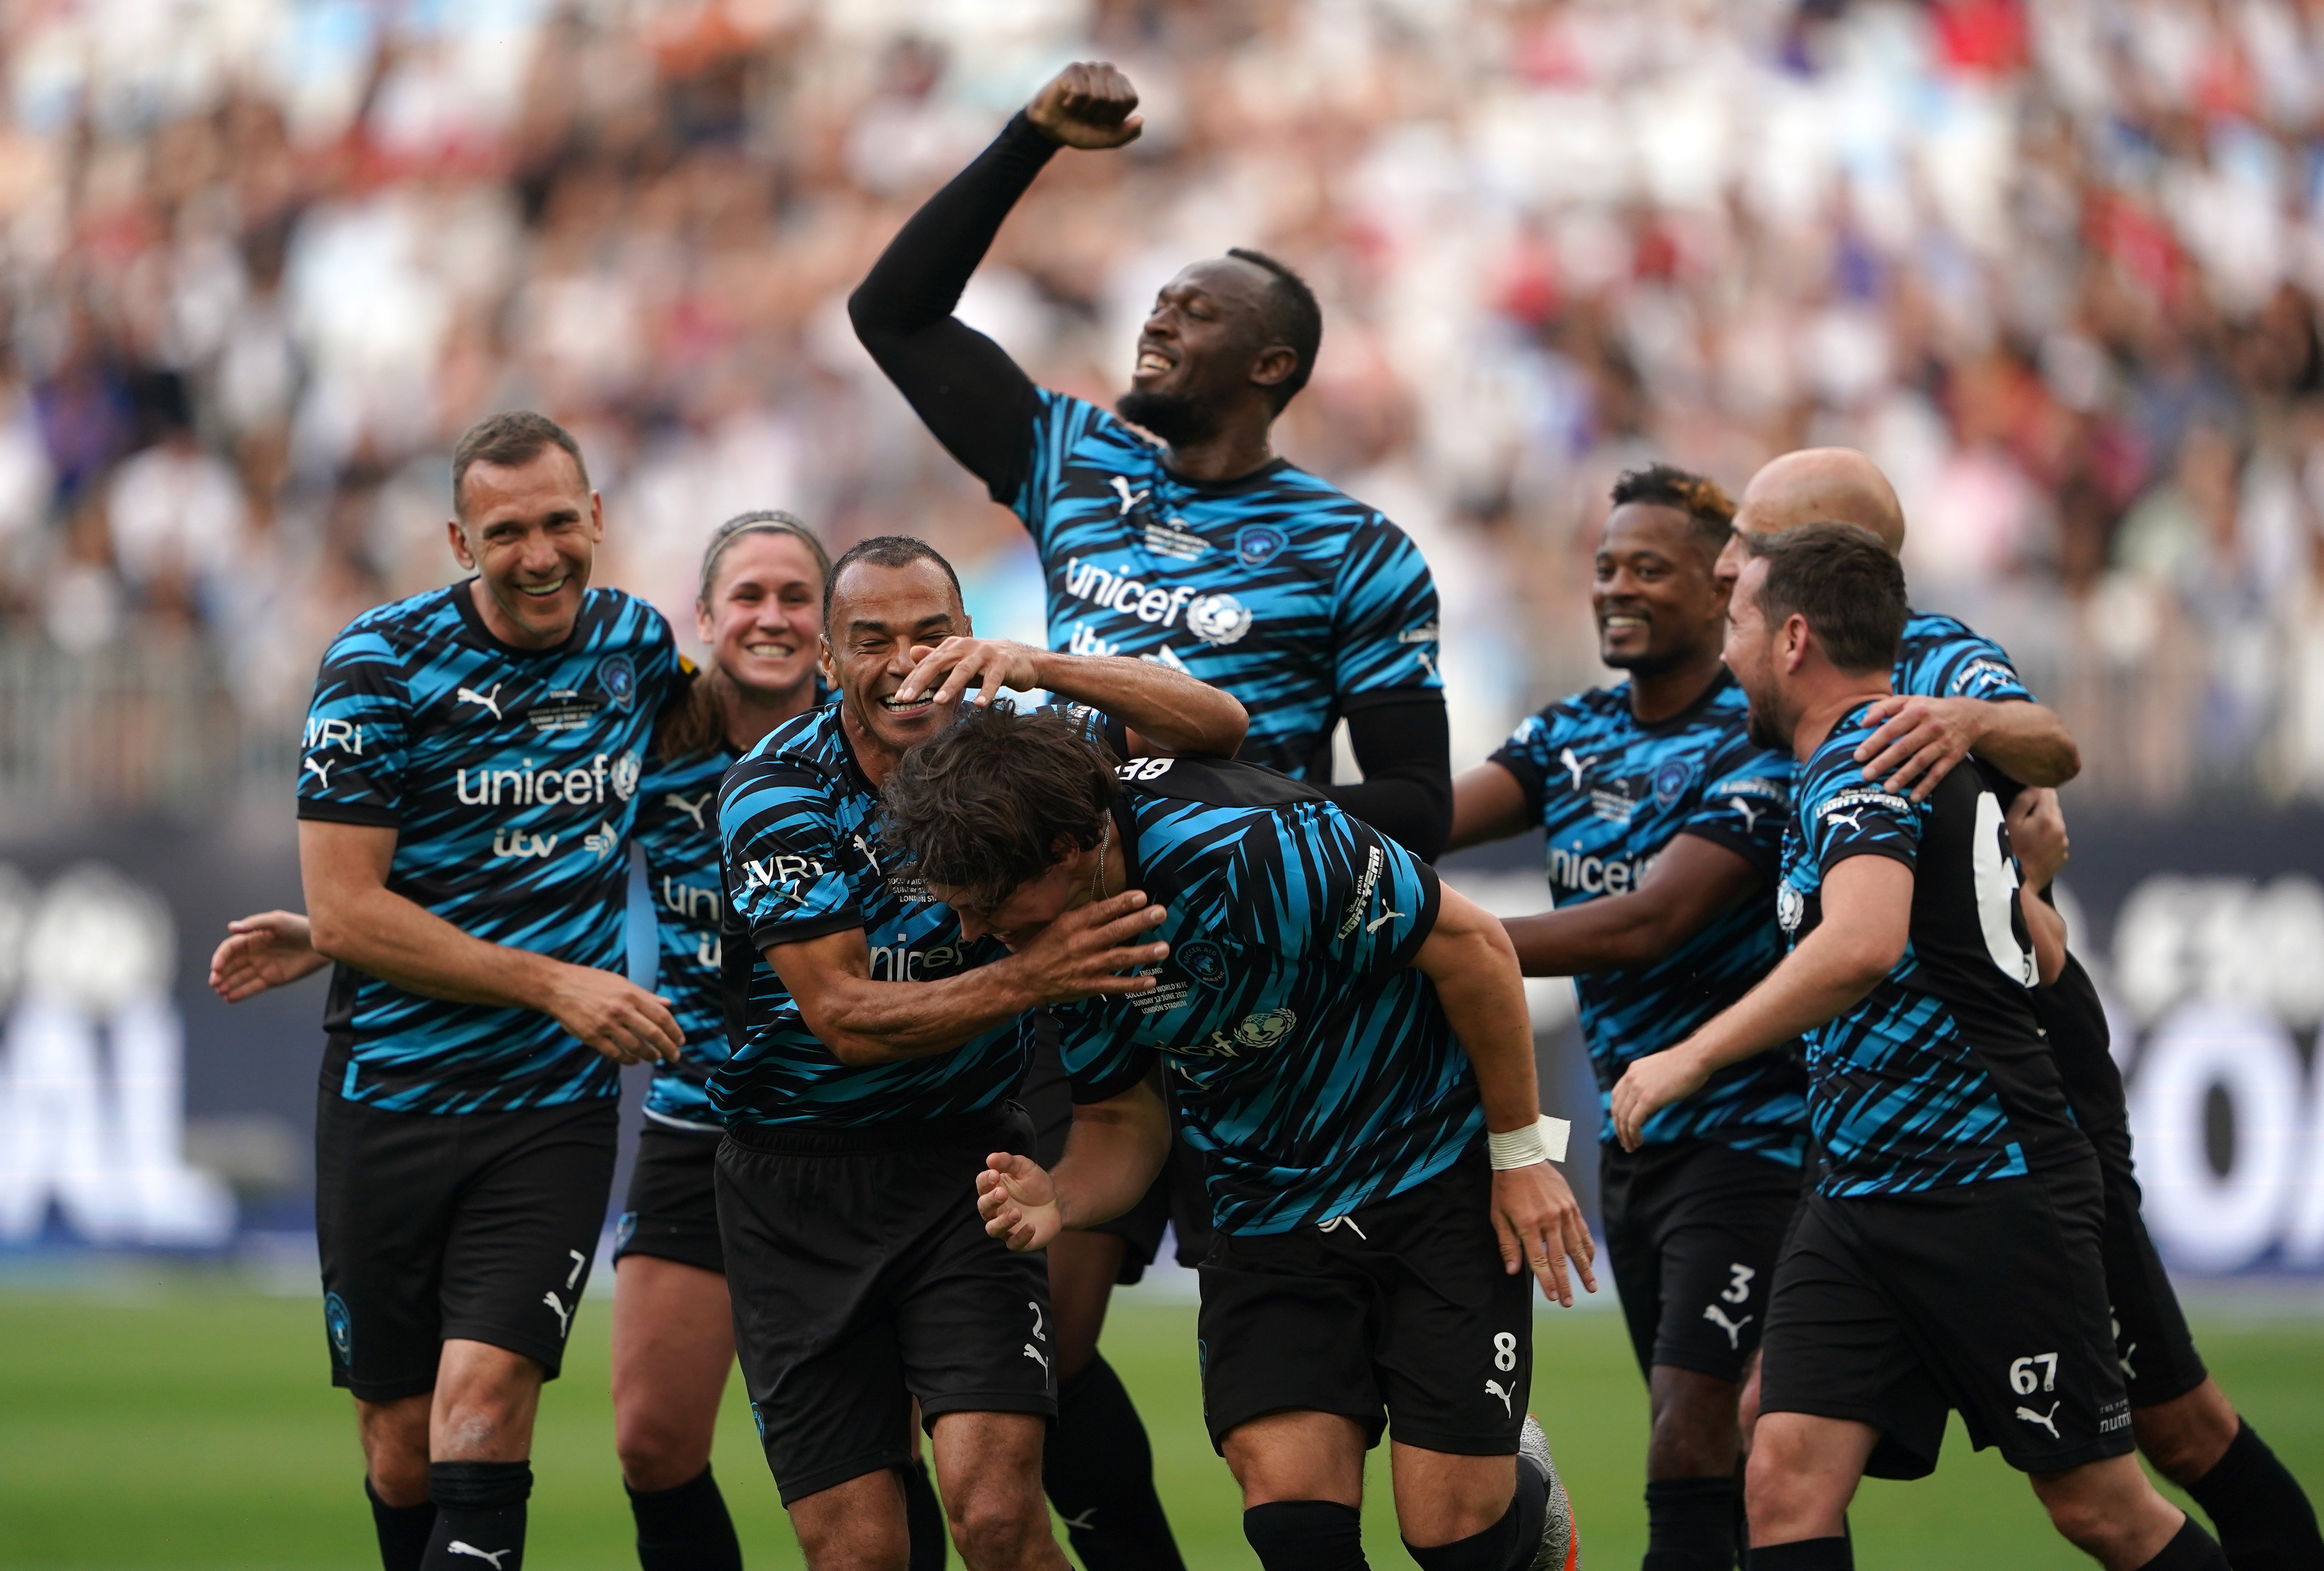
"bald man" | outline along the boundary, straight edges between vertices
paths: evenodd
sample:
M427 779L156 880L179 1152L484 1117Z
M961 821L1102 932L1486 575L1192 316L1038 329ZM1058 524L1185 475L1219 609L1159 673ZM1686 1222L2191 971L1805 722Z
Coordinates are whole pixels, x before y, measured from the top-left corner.
M2104 1183L2103 1257L2136 1444L2158 1470L2187 1491L2212 1519L2222 1548L2236 1571L2324 1567L2324 1540L2305 1492L2209 1378L2141 1215L2123 1080L2112 1057L2104 1012L2088 973L2070 954L2056 983L2034 990L2034 1007L2055 1055L2077 1122L2098 1149ZM2065 828L2052 790L2080 772L2079 750L2056 716L2032 698L2006 652L1952 618L1914 611L1907 623L1891 696L1868 712L1880 728L1854 751L1866 776L1923 801L1963 758L1976 757L2010 811L2010 836L2026 870L2024 898L2049 900L2048 882L2065 859ZM1785 454L1765 466L1748 485L1734 521L1738 533L1775 533L1821 520L1853 523L1877 535L1892 553L1901 553L1906 524L1894 488L1872 460L1849 448L1818 448ZM1731 543L1718 569L1730 583L1746 553ZM2047 800L2009 803L2029 786Z

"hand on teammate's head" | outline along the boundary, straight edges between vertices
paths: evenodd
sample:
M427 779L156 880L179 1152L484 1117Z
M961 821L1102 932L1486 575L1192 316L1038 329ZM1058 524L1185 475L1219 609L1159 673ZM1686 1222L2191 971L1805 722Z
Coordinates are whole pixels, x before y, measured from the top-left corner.
M1139 99L1126 76L1108 62L1075 62L1042 87L1027 108L1028 118L1045 134L1063 145L1084 150L1104 150L1121 146L1136 139L1142 132L1142 119L1133 114Z

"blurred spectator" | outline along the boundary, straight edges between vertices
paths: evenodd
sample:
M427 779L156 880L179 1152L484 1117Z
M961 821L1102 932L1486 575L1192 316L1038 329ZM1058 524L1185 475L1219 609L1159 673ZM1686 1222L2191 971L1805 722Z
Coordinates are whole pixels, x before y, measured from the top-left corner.
M123 658L188 625L239 716L250 768L279 768L322 642L362 605L449 579L441 464L456 432L490 409L532 403L579 431L608 501L608 575L655 598L691 640L689 565L708 526L745 505L802 511L836 544L884 529L928 534L960 560L985 630L1040 636L1039 589L1019 531L932 445L847 333L839 303L906 214L1064 59L1109 55L1147 92L1148 134L1122 157L1060 159L1003 234L962 309L1054 385L1108 401L1122 387L1137 317L1176 264L1236 243L1268 247L1312 276L1328 319L1315 384L1281 429L1286 450L1399 519L1439 572L1458 759L1480 757L1522 709L1600 677L1582 596L1603 494L1618 468L1663 456L1739 485L1766 456L1809 441L1859 445L1890 470L1907 505L1914 596L2001 637L2086 737L2084 796L2168 800L2195 790L2324 795L2324 653L2316 531L2324 514L2324 8L2287 0L507 0L470 7L284 0L178 6L86 0L0 10L0 646Z

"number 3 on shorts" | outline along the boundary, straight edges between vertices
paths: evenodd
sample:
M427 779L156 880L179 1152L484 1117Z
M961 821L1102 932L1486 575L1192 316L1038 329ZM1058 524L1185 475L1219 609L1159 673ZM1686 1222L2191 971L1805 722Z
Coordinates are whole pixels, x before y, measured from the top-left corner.
M1493 1363L1496 1369L1505 1372L1513 1371L1517 1364L1517 1338L1514 1333L1503 1332L1493 1335L1492 1342L1494 1349Z

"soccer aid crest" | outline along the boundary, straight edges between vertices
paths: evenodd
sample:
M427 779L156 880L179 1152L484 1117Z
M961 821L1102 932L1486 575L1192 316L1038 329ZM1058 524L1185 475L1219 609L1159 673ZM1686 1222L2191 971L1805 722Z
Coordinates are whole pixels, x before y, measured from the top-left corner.
M342 1298L335 1292L327 1293L324 1304L327 1334L334 1357L343 1366L351 1366L351 1317Z
M628 709L636 690L636 679L633 665L627 656L617 655L607 658L599 664L596 679L609 699L617 708Z
M1236 536L1236 553L1238 561L1243 566L1252 568L1261 567L1287 545L1287 537L1282 530L1268 525L1250 525L1240 530Z
M1673 760L1662 764L1653 774L1653 794L1658 806L1667 808L1676 801L1690 782L1694 772L1694 765L1691 761Z
M1253 613L1232 596L1222 593L1197 598L1187 606L1186 617L1188 628L1200 639L1214 645L1231 645L1244 637L1253 625Z
M1796 932L1804 913L1804 899L1799 891L1786 882L1780 882L1777 890L1777 913L1779 927L1787 934Z
M1216 986L1222 983L1226 974L1225 956L1218 946L1207 940L1196 940L1179 946L1176 957L1182 968L1196 981L1207 985Z

